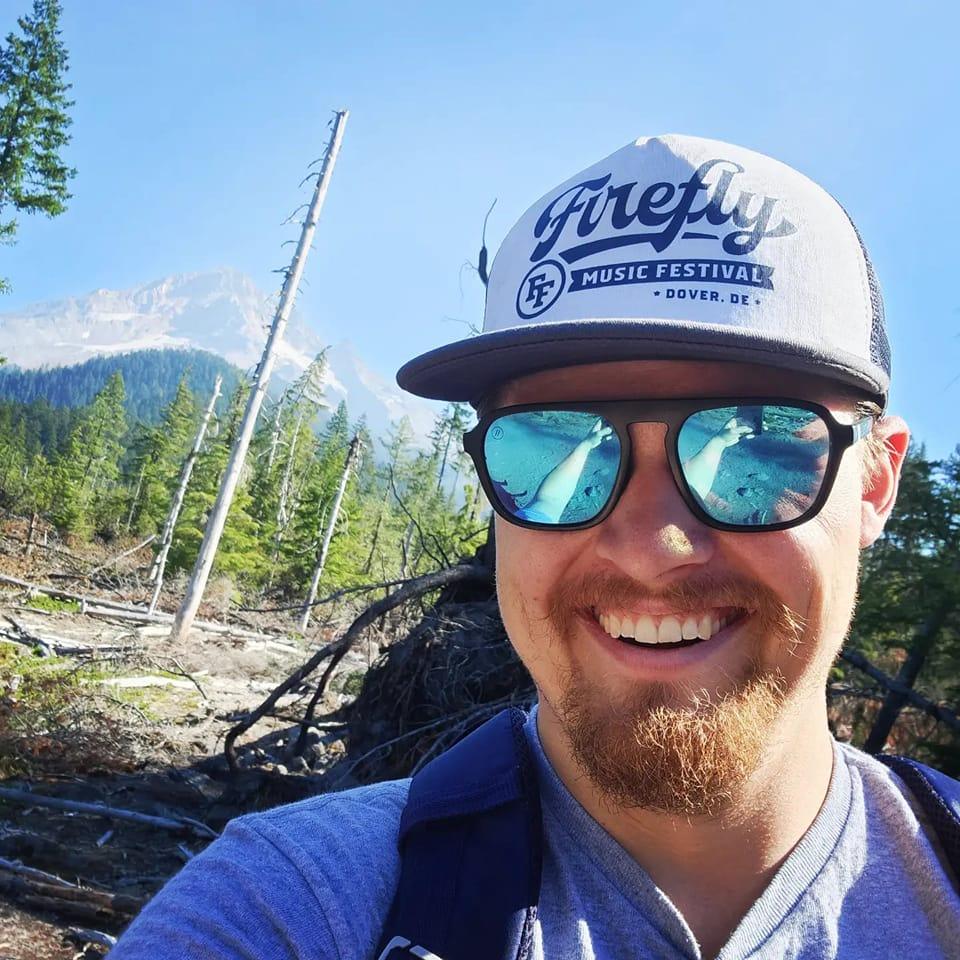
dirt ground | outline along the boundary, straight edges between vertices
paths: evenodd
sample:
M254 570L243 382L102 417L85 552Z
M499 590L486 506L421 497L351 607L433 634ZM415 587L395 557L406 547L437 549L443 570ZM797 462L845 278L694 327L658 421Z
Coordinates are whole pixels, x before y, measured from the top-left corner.
M116 583L82 575L122 550L122 545L76 553L77 547L57 546L23 556L22 529L9 522L0 534L0 574L89 597L91 604L62 603L0 579L0 786L68 800L98 803L157 816L192 818L218 831L236 814L307 796L319 774L343 753L340 729L334 721L313 731L310 755L291 764L284 749L310 689L306 684L278 702L274 715L251 730L242 756L253 768L248 776L228 778L221 755L223 736L242 714L254 707L314 650L336 636L350 612L309 630L306 639L295 633L292 614L227 613L229 606L214 584L213 600L201 609L202 622L182 644L169 643L169 622L141 622L96 606L97 599L130 604L146 601L149 592L129 573L143 568L148 549L110 569ZM117 935L129 918L105 913L72 917L44 909L42 901L4 885L3 863L23 864L77 884L144 901L208 842L196 836L0 799L0 960L59 960L103 956L104 948L84 947L66 936L71 925ZM375 639L344 660L320 713L329 713L349 698L350 680L364 671L378 650ZM48 729L37 728L38 696L64 696ZM65 656L38 658L37 651L75 647ZM160 606L175 610L174 592Z
M80 951L79 947L66 941L62 927L55 919L42 919L42 915L28 913L0 899L0 958L39 958L74 958Z

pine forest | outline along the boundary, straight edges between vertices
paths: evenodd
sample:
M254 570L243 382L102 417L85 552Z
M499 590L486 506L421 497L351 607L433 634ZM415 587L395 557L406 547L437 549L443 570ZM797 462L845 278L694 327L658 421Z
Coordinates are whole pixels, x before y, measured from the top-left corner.
M329 50L341 26L299 27L326 5L193 5L188 23L162 5L116 4L109 17L67 0L19 0L0 45L0 960L92 960L107 952L163 884L185 867L237 817L319 795L415 774L507 707L529 708L538 699L529 674L509 641L498 601L525 580L517 575L594 560L601 527L623 504L607 494L643 490L636 443L592 413L590 433L562 436L566 451L554 460L521 432L514 448L540 458L511 488L488 463L483 487L462 438L478 422L467 402L432 405L393 386L394 369L409 358L407 339L440 341L442 316L478 332L479 298L501 290L485 238L504 223L492 198L500 188L515 207L525 161L534 171L549 155L539 140L548 99L537 98L537 126L524 111L525 155L515 142L486 142L482 174L452 131L485 126L473 118L480 100L463 100L467 122L425 104L415 82L433 59L416 46L402 83L382 65L363 65L359 87L390 86L390 97L361 95L356 120L336 109L325 131L315 106L339 88L342 50ZM834 647L791 687L781 671L783 635L766 629L759 605L692 610L690 601L662 619L657 643L609 630L595 600L579 603L577 627L607 665L680 663L690 651L706 650L696 684L671 675L644 714L611 698L624 757L641 730L687 730L676 718L714 722L709 735L692 735L676 767L689 782L714 783L700 762L716 752L721 724L743 732L758 715L740 708L750 684L731 679L729 689L705 689L719 672L711 651L734 651L762 679L813 705L822 746L835 739L873 754L905 754L960 778L960 445L937 434L913 439L906 453L894 510L876 542L859 553L859 585L853 617L841 647L842 628L834 630ZM661 469L672 467L677 502L705 537L798 537L773 556L797 557L815 534L829 541L827 514L810 517L835 450L807 421L784 428L770 473L776 477L756 521L743 500L736 523L708 516L708 498L746 496L767 465L730 468L713 484L726 448L764 431L763 415L746 424L735 417L701 444L713 466L700 498L677 439ZM681 192L698 231L733 219L722 248L730 255L751 254L759 239L780 241L796 231L785 219L767 221L777 197L748 217L737 201L728 215L719 199L691 213L697 190L707 190L692 171L683 191L664 181L627 202L633 182L587 194L614 174L568 189L535 221L539 247L552 247L563 228L583 239L599 224L601 195L614 220L662 223L676 212L657 212ZM844 624L854 590L856 534L863 536L870 492L893 490L865 470L864 484L848 504ZM516 520L558 521L576 490L600 500L577 529L522 531L541 538L517 563ZM337 354L354 330L405 354L375 366L348 366ZM735 795L754 804L757 771L781 728L768 724L756 736L758 762L744 764L738 742L728 766L745 769ZM588 287L553 259L541 262L539 297L585 297ZM571 263L589 250L655 248L666 234L609 235L554 254ZM590 452L612 436L634 459L612 455L607 490L582 471ZM651 314L591 312L575 320L580 325L639 323L646 354ZM563 642L560 575L535 598ZM720 323L681 346L746 350ZM786 467L800 439L822 440L819 469ZM778 639L777 667L761 676L761 657L732 646L745 636L756 648ZM483 490L508 492L520 509L499 526ZM691 826L690 809L636 801L625 812L673 816ZM748 299L723 322L754 344ZM871 356L886 349L871 276ZM261 62L260 44L283 28L283 62ZM880 464L894 465L909 443L903 430L880 451ZM789 272L756 264L758 298ZM619 777L669 754L667 735ZM783 600L779 609L801 643L806 622ZM365 51L377 18L325 10L357 20ZM447 297L421 312L424 277ZM492 364L510 363L496 316ZM762 519L796 498L792 525ZM630 530L622 537L634 559L652 554ZM830 426L830 439L866 440L853 426ZM272 276L276 290L233 266L254 259L260 277ZM576 673L577 657L555 661L543 654L566 680ZM443 219L442 243L425 239L431 216ZM928 408L943 407L945 394L923 382ZM894 266L911 258L895 250L889 237L883 257ZM422 396L474 395L466 383ZM167 281L107 290L167 271ZM816 161L842 175L844 165L834 153ZM722 238L701 231L682 238L709 245ZM874 220L893 216L888 188ZM216 126L239 103L243 122ZM616 749L585 750L576 756L607 759ZM563 130L571 152L589 138ZM215 23L215 41L190 46ZM657 266L729 261L657 260ZM538 426L558 411L532 409ZM73 79L74 34L83 55ZM590 575L610 572L603 562L585 565ZM439 304L458 303L457 317L446 316ZM492 99L499 116L518 108ZM724 169L721 199L736 175ZM673 784L672 778L646 773L648 782ZM829 138L799 138L808 150Z

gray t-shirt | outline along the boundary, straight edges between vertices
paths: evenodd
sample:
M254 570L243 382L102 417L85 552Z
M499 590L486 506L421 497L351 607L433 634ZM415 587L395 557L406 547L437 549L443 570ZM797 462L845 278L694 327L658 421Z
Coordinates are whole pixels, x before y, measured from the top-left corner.
M119 960L371 960L400 874L396 838L409 781L397 781L311 799L233 821L220 839L192 861L151 901L109 956ZM719 958L902 958L960 958L960 902L936 845L922 827L908 789L886 767L857 750L837 744L829 793L817 818L723 948ZM701 951L683 917L634 860L574 799L546 760L532 719L526 728L537 759L541 782L545 855L533 960L698 960Z

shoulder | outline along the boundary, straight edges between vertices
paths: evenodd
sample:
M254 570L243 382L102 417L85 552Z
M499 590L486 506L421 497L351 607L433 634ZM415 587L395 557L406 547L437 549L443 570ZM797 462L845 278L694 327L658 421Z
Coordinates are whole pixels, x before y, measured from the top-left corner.
M292 869L296 869L313 888L329 885L338 890L355 880L362 880L368 894L390 895L399 873L399 856L397 845L399 823L409 790L409 779L372 785L337 793L320 795L298 802L240 818L231 824L228 832L253 834L262 838L283 854Z
M900 758L898 763L890 765L848 744L837 744L837 750L851 771L855 771L866 785L880 792L899 795L914 809L920 807L913 789L902 774L904 766L923 769L928 777L936 781L938 788L954 794L960 791L960 782L934 769L907 758Z
M838 744L838 752L862 790L867 819L874 826L883 826L889 833L898 835L904 848L923 851L937 860L950 877L953 873L944 844L947 838L940 835L913 786L891 767L872 756L847 744ZM946 775L931 771L940 783L956 788L960 786Z
M850 773L862 787L866 799L892 812L915 819L919 806L908 785L889 767L872 756L849 744L837 743L837 757L842 759Z
M195 955L217 960L244 960L248 957L335 957L347 960L368 956L373 950L399 878L398 828L410 781L393 781L334 794L326 794L231 821L221 838L193 860L155 897L116 947L118 960L150 956L154 960Z
M266 811L241 817L231 823L227 831L243 830L259 834L297 861L303 860L307 865L322 864L331 860L331 844L353 857L369 855L382 859L395 856L399 822L409 792L409 780L397 780L353 789L337 793L323 794Z

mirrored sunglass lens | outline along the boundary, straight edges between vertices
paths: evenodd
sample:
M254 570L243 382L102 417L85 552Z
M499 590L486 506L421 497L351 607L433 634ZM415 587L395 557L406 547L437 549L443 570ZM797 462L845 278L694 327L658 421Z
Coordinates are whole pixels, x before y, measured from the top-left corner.
M809 510L821 489L829 456L830 437L827 425L817 414L802 408L785 405L743 405L697 411L684 422L678 434L678 453L685 479L705 512L718 521L747 527L786 522L797 519Z
M602 511L614 489L620 458L620 443L616 432L606 420L591 413L577 411L535 410L503 415L492 422L484 437L485 464L500 504L513 517L543 524L569 524L589 521Z

